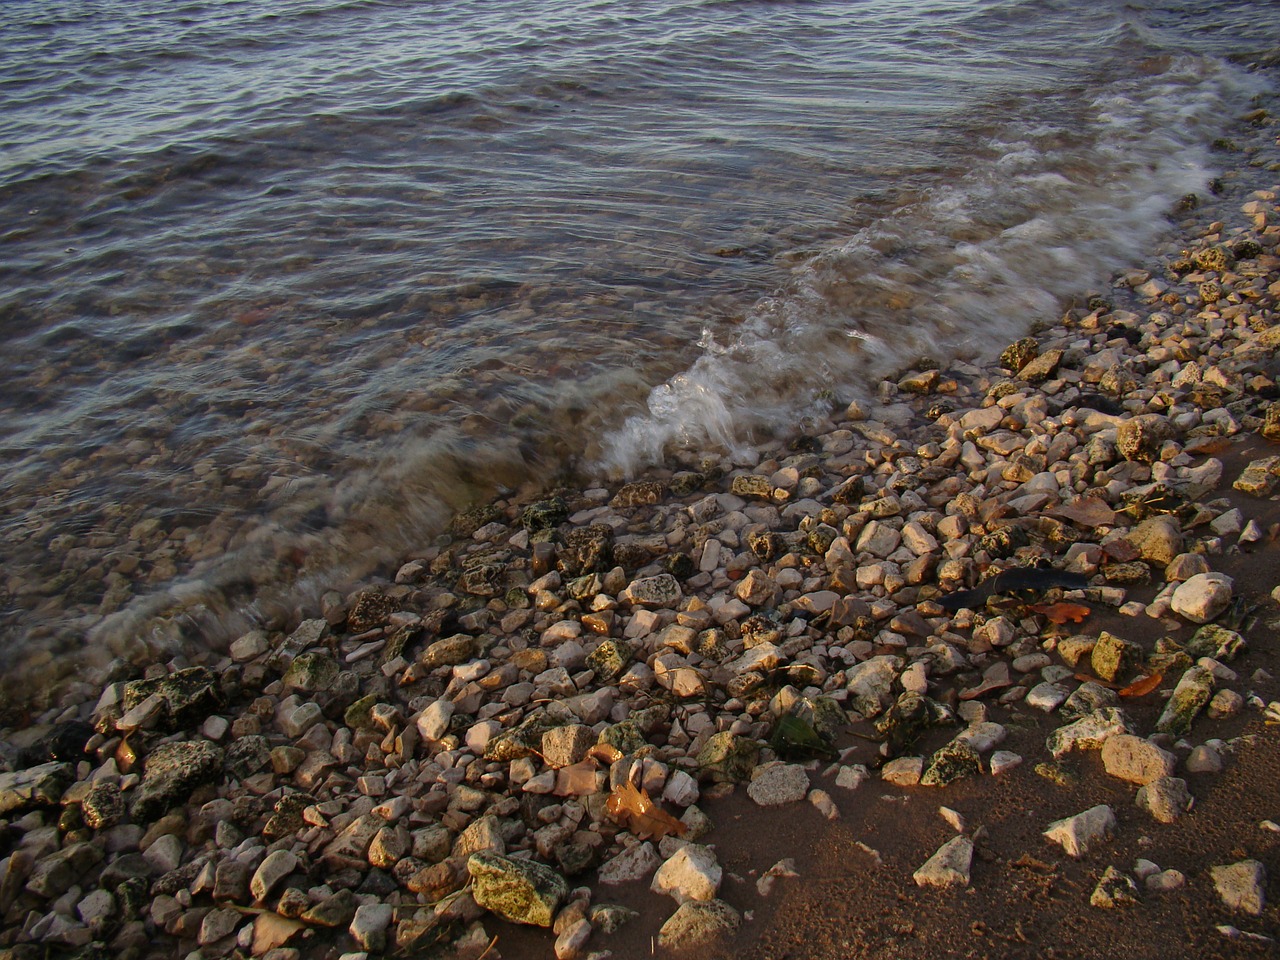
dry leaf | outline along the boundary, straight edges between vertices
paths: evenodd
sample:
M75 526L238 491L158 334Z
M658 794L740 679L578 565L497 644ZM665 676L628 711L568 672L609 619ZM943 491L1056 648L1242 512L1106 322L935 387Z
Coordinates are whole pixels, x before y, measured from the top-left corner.
M1077 498L1072 502L1047 511L1051 515L1062 517L1083 526L1091 528L1115 523L1116 514L1105 501L1096 497Z
M1140 697L1152 692L1158 688L1163 679L1163 673L1158 672L1137 680L1117 692L1123 697Z
M623 758L624 754L617 748L611 744L603 743L597 743L588 750L586 756L593 759L599 760L605 763L611 764Z
M646 791L639 789L628 780L615 788L606 802L606 809L613 818L628 829L641 840L652 838L659 840L671 833L681 836L686 832L687 826L663 810L654 803Z
M587 796L598 792L604 785L604 775L599 772L599 767L595 760L589 758L577 763L560 768L556 772L556 782L553 792L558 796Z
M1052 623L1060 625L1070 622L1079 623L1089 616L1092 611L1090 607L1080 604L1068 602L1059 602L1051 604L1038 604L1030 606L1030 610L1045 615Z

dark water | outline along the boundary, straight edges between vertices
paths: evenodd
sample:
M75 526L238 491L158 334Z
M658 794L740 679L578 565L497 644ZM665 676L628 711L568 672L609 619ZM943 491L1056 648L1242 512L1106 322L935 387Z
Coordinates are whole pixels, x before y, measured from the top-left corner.
M678 446L729 448L804 416L824 389L847 399L906 358L988 350L1145 255L1163 229L1174 198L1203 188L1219 164L1208 144L1270 84L1241 64L1280 45L1273 3L1022 0L899 2L436 2L31 0L0 5L0 455L0 641L23 678L84 648L136 654L233 636L275 605L294 606L432 541L450 511L494 491L569 473L622 476Z

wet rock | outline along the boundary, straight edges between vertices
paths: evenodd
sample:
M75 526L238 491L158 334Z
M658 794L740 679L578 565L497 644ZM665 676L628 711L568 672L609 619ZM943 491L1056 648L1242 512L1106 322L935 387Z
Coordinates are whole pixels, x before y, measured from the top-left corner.
M1266 497L1271 495L1280 481L1280 457L1273 456L1252 461L1233 484L1234 488L1255 497Z
M1170 776L1164 776L1149 782L1139 789L1135 801L1138 807L1150 814L1153 818L1162 823L1172 823L1191 808L1194 801L1189 792L1185 780Z
M757 804L764 807L777 806L803 800L809 791L809 781L807 772L802 765L773 762L756 767L747 790L748 796Z
M1118 734L1107 739L1102 745L1101 756L1107 774L1132 783L1143 785L1172 774L1176 766L1175 756L1146 739L1128 734Z
M568 520L569 513L568 506L564 499L558 496L531 504L521 513L521 522L527 532L533 534L554 529Z
M1113 810L1108 805L1098 805L1074 816L1055 821L1048 826L1043 835L1052 842L1059 844L1068 855L1074 858L1082 857L1090 848L1107 839L1112 835L1116 827L1116 821Z
M1095 907L1107 909L1134 905L1140 902L1139 892L1136 884L1131 877L1112 866L1108 866L1090 897L1090 904Z
M1039 355L1039 342L1033 337L1024 337L1005 348L1001 353L999 359L999 365L1005 370L1015 374Z
M401 602L378 591L361 591L354 599L347 612L346 627L352 634L359 634L387 624L393 614L401 608Z
M683 596L679 583L672 575L665 573L635 580L620 594L619 599L636 606L663 608L674 608L679 604Z
M972 840L964 836L957 836L947 841L919 868L913 873L913 881L920 887L928 886L943 887L958 886L967 887L970 881L970 872L974 848Z
M476 852L467 859L467 867L473 881L473 895L477 904L505 919L518 923L546 927L551 926L559 906L567 897L569 889L564 879L551 868L532 860L517 860L489 852Z
M722 939L732 935L741 924L741 916L733 907L723 901L717 900L704 901L690 900L681 905L659 930L658 942L660 947L675 951L684 951L712 946Z
M1221 573L1197 574L1178 585L1172 596L1172 607L1174 612L1195 623L1205 623L1216 618L1230 605L1233 594L1233 580Z
M224 752L209 741L198 740L163 743L150 754L145 762L143 780L135 792L130 813L135 821L146 822L156 818L170 808L184 802L188 794L197 787L217 780L222 774Z
M50 762L26 769L0 774L0 814L23 811L33 807L57 804L74 778L74 767L68 763Z
M1216 891L1227 909L1260 917L1265 907L1266 870L1263 864L1257 860L1247 859L1236 863L1212 867L1210 873Z
M679 904L690 900L707 901L714 899L720 887L723 872L710 848L694 843L689 843L682 847L657 870L650 887L653 892L672 896Z
M339 664L328 654L317 651L309 651L300 654L292 661L283 679L284 689L306 692L322 692L331 689L340 671Z
M159 718L160 725L170 731L196 726L221 705L220 683L216 675L205 667L190 667L159 679L133 681L125 685L122 701L123 709L128 712L154 696L162 706Z

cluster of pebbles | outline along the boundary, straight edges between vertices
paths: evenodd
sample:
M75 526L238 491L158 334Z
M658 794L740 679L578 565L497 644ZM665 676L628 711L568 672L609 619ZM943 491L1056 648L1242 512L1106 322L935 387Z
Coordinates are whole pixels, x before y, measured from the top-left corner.
M1239 673L1241 596L1215 559L1276 535L1246 509L1280 485L1280 456L1261 456L1230 474L1216 454L1280 441L1277 376L1280 188L1250 193L1231 223L1211 223L1158 274L1134 273L989 364L913 370L799 435L730 461L710 456L617 488L558 493L532 503L499 501L456 517L449 536L381 582L326 597L310 618L241 636L226 652L106 677L88 701L71 703L2 738L7 772L0 774L0 955L17 958L109 950L118 957L341 956L448 949L458 956L499 956L488 917L551 928L547 945L560 959L609 955L611 934L635 915L609 899L618 884L643 883L673 899L659 945L694 947L738 926L748 902L718 898L724 877L707 808L740 786L760 806L806 803L835 819L841 797L873 777L907 791L1006 772L1024 759L1006 749L997 711L1059 718L1038 762L1046 776L1072 751L1099 750L1107 773L1135 785L1135 804L1163 823L1185 815L1193 803L1182 773L1220 770L1234 745L1188 739L1201 719L1280 709L1249 690L1269 678ZM1059 629L1050 602L1062 599L1195 628L1147 648L1120 635ZM1263 910L1264 865L1248 860L1213 867L1211 883L1244 924ZM1109 868L1091 901L1104 908L1194 880L1144 861L1131 873ZM1046 840L1083 857L1115 830L1115 811L1102 805L1045 826ZM975 839L956 816L957 836L921 862L917 885L969 884ZM1158 673L1165 704L1151 731L1141 731L1120 688ZM882 745L875 761L852 762L864 744L839 748L851 723L868 723ZM759 895L797 868L784 860L758 880ZM957 730L939 749L916 753L925 731Z

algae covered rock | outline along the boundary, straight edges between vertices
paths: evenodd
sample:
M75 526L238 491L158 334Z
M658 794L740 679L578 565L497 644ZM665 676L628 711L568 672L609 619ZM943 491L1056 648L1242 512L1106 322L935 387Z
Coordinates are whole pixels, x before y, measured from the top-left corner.
M706 901L690 900L681 905L663 925L659 932L658 941L660 947L672 950L687 950L714 945L717 941L734 933L741 924L741 916L733 907L721 900L715 899Z
M1105 681L1114 682L1117 678L1138 667L1142 663L1143 651L1137 644L1102 630L1091 653L1091 665L1095 673Z
M222 773L224 756L222 750L207 740L163 743L147 757L144 766L144 776L134 795L131 811L133 819L138 822L145 822L156 818L172 806L185 802L189 793L197 787L217 780Z
M982 774L981 760L978 753L966 740L957 739L950 742L933 754L924 765L919 782L923 786L945 786L965 776Z
M209 669L197 666L177 671L169 676L148 680L131 681L125 685L122 704L125 713L155 694L163 702L162 725L171 732L199 724L222 704L219 678Z
M710 737L698 754L697 760L701 777L714 782L743 782L749 779L756 765L759 752L758 744L727 731L722 731Z
M1182 736L1189 731L1196 716L1212 697L1214 690L1214 679L1211 671L1200 666L1193 666L1184 673L1156 724L1157 731L1175 736Z
M473 882L472 895L478 905L512 922L550 928L560 905L567 897L569 890L567 882L553 869L533 860L519 860L487 851L472 853L466 863Z
M569 512L567 504L562 498L557 496L531 504L522 512L521 521L526 530L531 534L556 528L568 519Z
M283 684L286 690L297 690L305 692L320 692L329 690L336 680L340 671L340 666L332 657L325 653L317 651L310 651L299 654L291 663L283 679Z
M1138 889L1133 879L1113 866L1108 866L1091 895L1090 902L1091 906L1107 909L1138 904L1140 900Z
M1012 373L1017 373L1039 354L1039 343L1034 337L1025 337L1011 344L1002 351L999 358L999 363L1002 368Z
M601 681L610 681L621 675L630 663L635 651L632 645L622 640L606 639L587 657L586 665L593 670Z
M1280 457L1273 456L1252 461L1245 469L1233 484L1236 490L1258 497L1269 496L1280 481Z
M1243 637L1237 632L1212 624L1206 624L1198 629L1187 643L1185 653L1190 657L1196 659L1207 656L1220 661L1234 660L1247 646Z
M1152 463L1159 461L1164 443L1174 438L1175 430L1168 418L1158 414L1142 414L1120 423L1117 429L1116 443L1118 452L1125 460Z
M1109 738L1117 735L1134 733L1131 723L1122 710L1116 707L1105 707L1094 711L1069 724L1054 731L1046 740L1046 746L1053 757L1058 758L1074 750L1100 749Z

